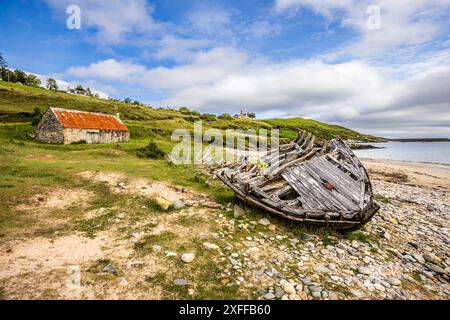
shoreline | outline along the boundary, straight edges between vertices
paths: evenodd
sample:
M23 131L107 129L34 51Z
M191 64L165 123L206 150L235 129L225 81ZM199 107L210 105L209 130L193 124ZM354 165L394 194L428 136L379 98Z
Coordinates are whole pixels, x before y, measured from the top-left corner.
M402 184L418 186L446 192L450 192L450 165L442 164L426 163L391 160L384 160L361 158L361 160L369 171L369 173L372 179L387 180L399 180L394 182Z

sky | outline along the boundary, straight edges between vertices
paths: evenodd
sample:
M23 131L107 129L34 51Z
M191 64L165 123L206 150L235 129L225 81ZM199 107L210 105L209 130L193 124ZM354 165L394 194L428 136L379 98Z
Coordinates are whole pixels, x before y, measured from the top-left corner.
M131 98L153 106L187 107L201 112L234 114L242 110L255 113L261 119L277 117L303 117L345 126L361 132L389 137L450 137L450 0L248 0L244 1L222 0L108 0L0 0L0 51L11 66L43 77L55 77L62 86L81 84L89 87L104 97Z

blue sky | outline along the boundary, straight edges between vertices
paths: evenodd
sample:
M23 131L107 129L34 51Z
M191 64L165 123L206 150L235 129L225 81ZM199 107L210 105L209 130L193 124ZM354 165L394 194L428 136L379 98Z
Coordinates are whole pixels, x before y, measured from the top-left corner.
M119 98L130 97L155 106L186 106L204 112L235 113L242 109L255 112L259 118L301 116L343 125L365 132L389 136L450 136L450 95L447 88L450 81L450 0L400 0L396 1L336 0L264 0L233 1L117 0L105 1L83 0L1 0L0 5L0 49L10 65L45 77L56 77L62 86L78 84L88 85L103 95ZM81 30L69 30L65 24L69 16L65 11L70 4L80 7Z

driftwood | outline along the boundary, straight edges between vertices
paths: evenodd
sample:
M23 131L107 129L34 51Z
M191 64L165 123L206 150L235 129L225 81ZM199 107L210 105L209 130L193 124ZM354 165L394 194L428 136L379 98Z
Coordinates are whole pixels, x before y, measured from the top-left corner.
M329 226L336 229L356 229L367 223L380 208L373 200L372 186L367 172L363 165L347 145L340 138L329 141L319 141L312 135L301 132L297 139L288 144L279 146L278 152L268 152L261 158L263 165L251 163L247 158L223 165L215 172L217 176L236 193L237 197L245 202L282 217L307 224Z

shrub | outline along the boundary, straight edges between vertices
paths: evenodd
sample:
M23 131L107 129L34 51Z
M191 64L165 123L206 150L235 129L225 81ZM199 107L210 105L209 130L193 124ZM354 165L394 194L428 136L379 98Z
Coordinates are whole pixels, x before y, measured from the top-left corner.
M80 141L72 142L71 145L73 145L86 144L87 143L86 140L78 140Z
M221 114L218 118L224 120L229 120L233 119L231 115L227 113L223 113L225 114Z
M41 120L42 118L42 114L40 109L36 107L33 112L32 115L32 122L31 122L33 126L37 126Z
M142 148L136 149L136 155L140 158L160 159L164 158L165 154L152 140L148 145Z
M181 107L179 110L179 112L186 114L189 114L191 111L186 107Z
M209 121L213 121L217 120L217 116L213 114L210 114L206 113L201 115L200 114L200 119Z

